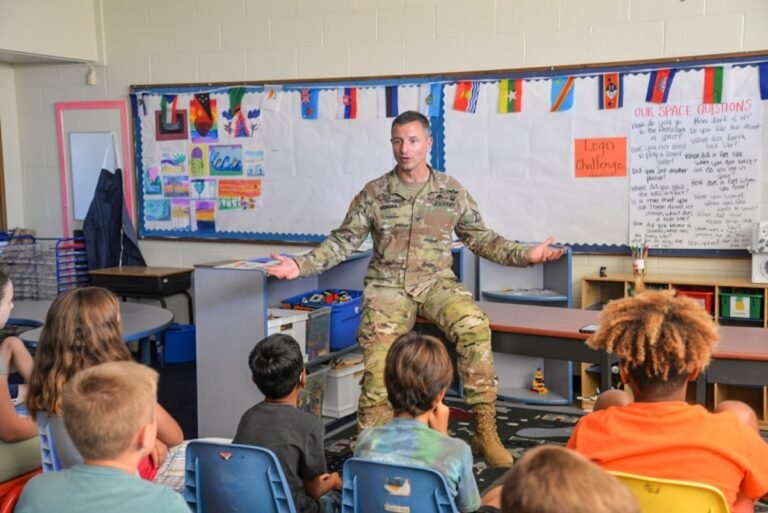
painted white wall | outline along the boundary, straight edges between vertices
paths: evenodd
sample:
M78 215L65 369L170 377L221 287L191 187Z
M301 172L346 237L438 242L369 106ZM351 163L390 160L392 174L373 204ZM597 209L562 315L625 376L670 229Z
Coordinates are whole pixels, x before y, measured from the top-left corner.
M107 68L99 68L99 86L84 86L84 66L15 67L25 203L24 224L47 236L60 236L60 207L53 106L55 101L100 98L126 98L130 84L283 79L405 74L530 67L678 57L768 49L768 2L762 0L220 0L101 0ZM283 248L268 245L143 241L141 245L150 265L186 265L223 258L239 258ZM706 259L659 259L648 264L659 271L690 274L711 273L749 277L749 262ZM600 264L629 271L629 258L587 256L575 258L574 295L577 299L580 275L596 272ZM14 0L0 0L1 7Z
M97 35L97 11L93 0L0 0L0 50L83 61L97 61L99 57L99 39Z
M0 114L0 133L2 133L2 153L5 188L7 224L9 228L24 226L24 214L23 207L24 193L22 181L19 129L14 72L12 66L0 64Z

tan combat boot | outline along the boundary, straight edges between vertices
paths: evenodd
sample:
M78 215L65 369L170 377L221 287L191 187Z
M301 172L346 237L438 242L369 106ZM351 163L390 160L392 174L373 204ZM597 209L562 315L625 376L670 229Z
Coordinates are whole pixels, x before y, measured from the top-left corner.
M475 414L476 422L475 433L471 441L471 446L473 454L483 457L489 466L494 467L499 467L512 466L513 462L513 458L500 441L497 431L495 412L495 405L492 403L480 403L473 406Z

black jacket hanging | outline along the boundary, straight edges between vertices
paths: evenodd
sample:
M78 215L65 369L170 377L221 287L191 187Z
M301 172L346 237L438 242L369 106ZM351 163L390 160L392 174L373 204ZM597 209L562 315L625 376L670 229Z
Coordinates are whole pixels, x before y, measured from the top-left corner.
M102 168L92 201L85 218L83 228L89 270L121 266L147 266L139 248L137 234L128 215L127 209L124 203L122 172L119 168L113 173Z

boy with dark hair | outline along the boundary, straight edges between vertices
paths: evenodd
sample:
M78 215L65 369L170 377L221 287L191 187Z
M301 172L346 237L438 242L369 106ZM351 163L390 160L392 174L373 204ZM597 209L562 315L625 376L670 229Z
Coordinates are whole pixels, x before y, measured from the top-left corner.
M123 361L100 364L80 371L65 386L62 398L62 410L65 427L78 451L86 461L61 471L47 473L34 478L26 485L15 510L19 513L47 513L53 511L64 513L99 513L107 511L111 513L188 513L189 509L181 496L168 487L154 484L140 478L136 473L139 462L153 450L157 432L156 405L157 373L148 367L132 362Z
M661 478L693 481L709 484L722 490L731 505L731 512L753 511L753 501L768 492L768 445L760 438L754 413L748 405L735 401L722 402L712 414L699 405L685 403L687 385L708 365L713 348L719 337L718 329L708 313L694 299L675 295L674 291L646 291L635 296L610 302L603 311L600 328L588 342L591 347L615 353L618 358L621 379L632 391L635 400L622 391L609 391L599 397L594 412L581 418L567 445L607 469Z
M442 342L434 337L411 332L399 337L390 347L385 364L384 379L389 399L394 411L394 418L387 424L363 430L358 439L355 456L385 462L429 467L438 471L444 476L460 512L474 512L481 506L481 500L472 470L473 460L469 445L448 435L449 408L442 401L452 380L453 370L450 358Z
M640 513L640 507L629 489L616 478L582 456L573 451L554 445L545 445L530 450L505 474L501 491L501 513Z
M327 473L324 451L324 426L318 418L297 408L298 393L307 380L300 345L292 337L282 334L273 334L258 342L250 354L248 362L253 381L265 397L264 401L248 409L241 417L233 443L256 445L270 449L278 457L292 492L295 505L299 513L323 513L338 512L340 508L340 495L332 490L341 490L342 483L338 473Z

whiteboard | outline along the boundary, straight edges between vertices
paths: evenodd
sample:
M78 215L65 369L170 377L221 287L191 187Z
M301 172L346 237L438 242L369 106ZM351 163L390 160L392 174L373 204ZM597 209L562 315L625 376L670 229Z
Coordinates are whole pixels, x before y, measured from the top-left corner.
M521 113L501 114L497 113L498 81L482 83L476 113L472 114L451 109L456 85L446 84L444 98L445 120L445 170L458 178L477 201L486 224L507 237L520 240L542 240L551 235L563 243L621 245L630 242L630 175L619 177L575 178L574 143L576 138L626 137L632 145L632 120L635 109L648 105L645 100L649 77L649 72L636 72L624 76L624 107L617 110L598 110L598 77L583 76L576 78L574 107L566 112L550 112L551 79L524 81L523 106ZM762 109L757 66L726 67L723 101L751 99L761 129L753 131L755 153L768 147L768 130L762 129L768 122L768 109ZM768 215L768 162L760 158L757 173L760 178L751 197L749 216L738 224L740 249L745 249L743 241L748 240L750 224ZM690 69L677 71L667 104L700 102L703 92L703 69ZM674 240L687 241L689 237L670 237L666 234L663 247L692 249L685 242L675 245ZM695 246L695 249L728 249L733 247L729 243ZM627 154L627 163L632 164L632 156Z
M84 220L93 198L101 169L105 169L114 172L116 165L114 134L110 132L70 132L69 136L72 177L72 189L74 212L74 219L80 221Z

